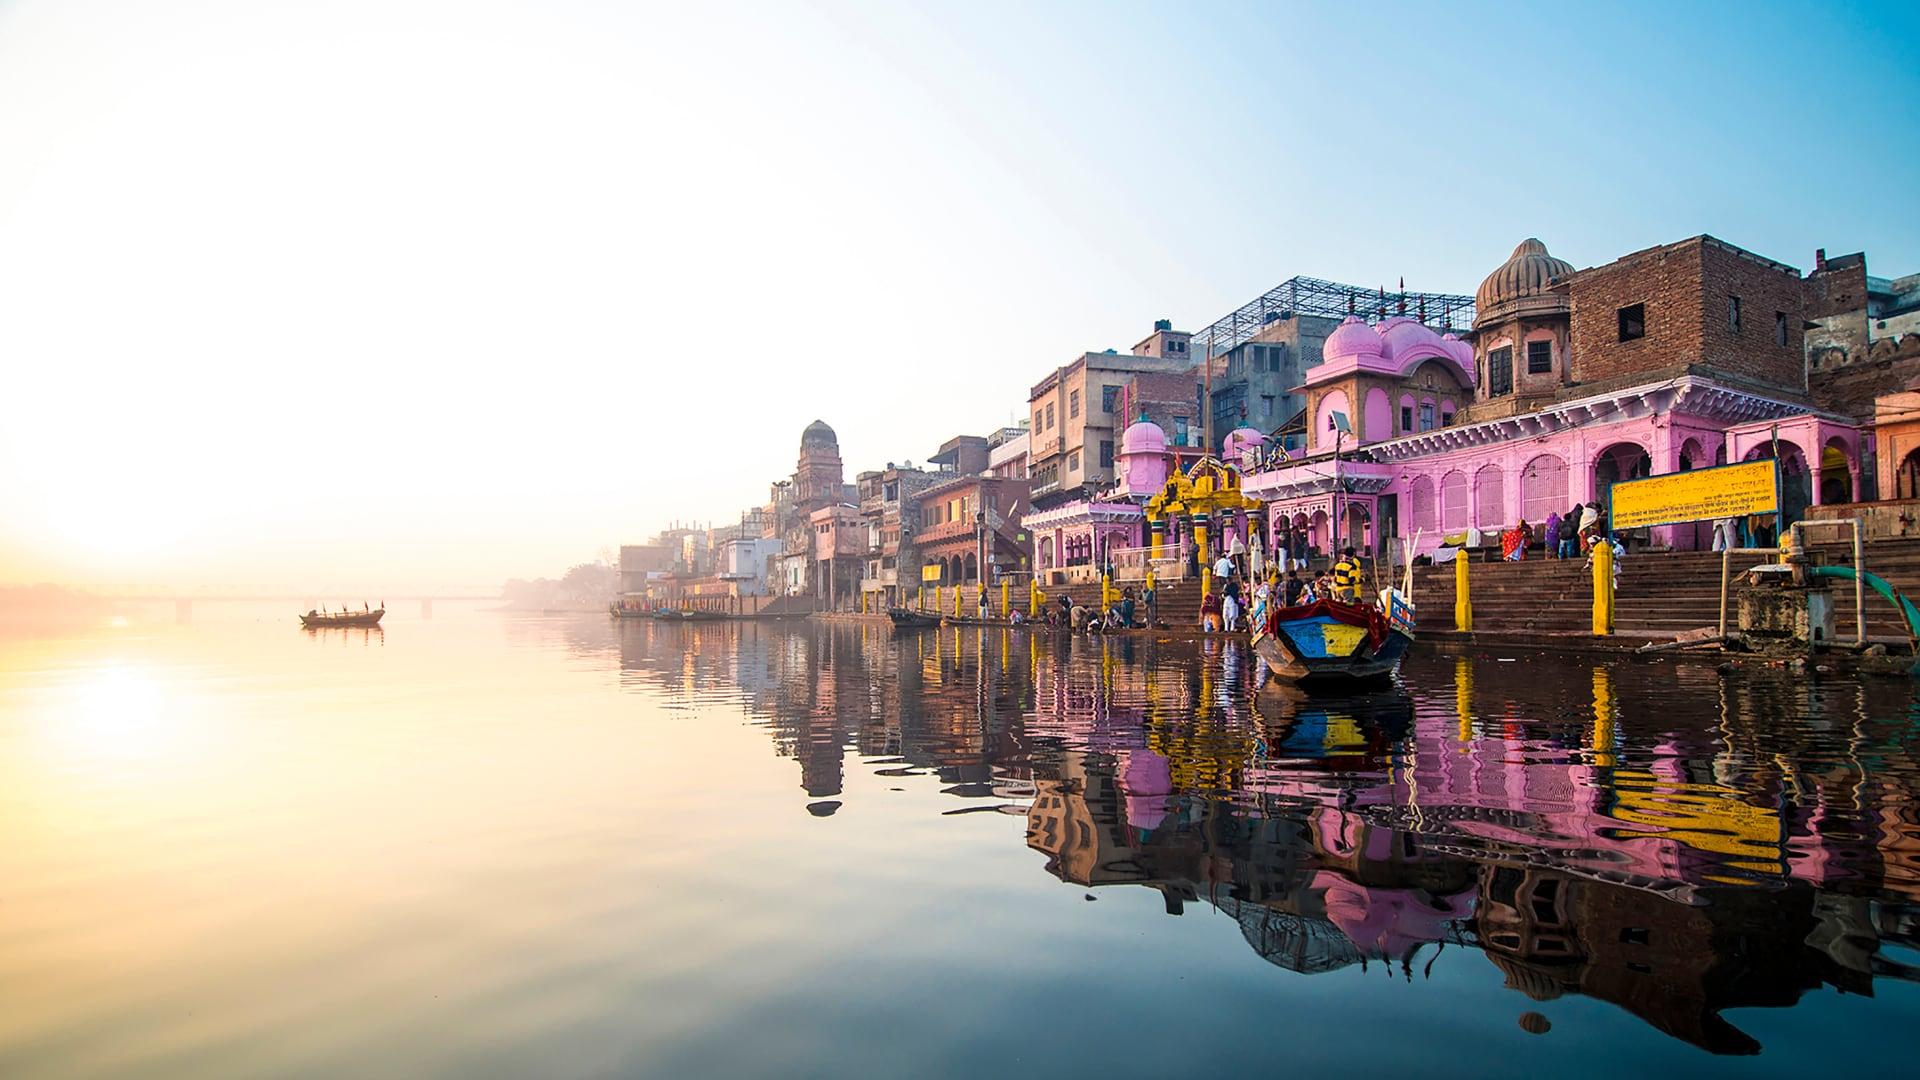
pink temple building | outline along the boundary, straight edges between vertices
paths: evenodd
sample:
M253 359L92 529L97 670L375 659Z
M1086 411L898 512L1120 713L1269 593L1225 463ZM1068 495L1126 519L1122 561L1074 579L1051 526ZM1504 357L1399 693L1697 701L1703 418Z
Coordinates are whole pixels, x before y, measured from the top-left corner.
M1421 554L1470 529L1493 532L1526 520L1537 528L1550 513L1566 514L1574 502L1601 501L1615 481L1774 456L1782 458L1784 510L1794 519L1811 503L1850 502L1862 494L1863 440L1852 419L1816 408L1809 397L1803 340L1804 304L1799 271L1702 235L1579 272L1529 238L1480 285L1470 334L1443 333L1404 315L1369 322L1350 316L1325 340L1322 362L1304 372L1307 447L1294 460L1245 478L1243 491L1266 503L1271 534L1295 536L1324 553L1338 540L1387 556L1410 545ZM1708 525L1652 528L1649 541L1686 550L1708 546Z
M1125 428L1115 460L1115 479L1093 497L1030 512L1022 520L1033 537L1035 570L1047 581L1096 579L1102 567L1114 565L1123 578L1141 577L1156 540L1161 551L1156 572L1161 577L1177 577L1196 544L1199 526L1206 529L1208 551L1229 550L1235 538L1250 546L1261 541L1266 523L1241 511L1214 522L1181 517L1149 524L1146 504L1165 489L1177 473L1199 464L1190 447L1170 442L1163 428L1144 416ZM1225 460L1236 462L1245 451L1262 445L1265 437L1255 429L1245 428L1233 430L1223 439Z

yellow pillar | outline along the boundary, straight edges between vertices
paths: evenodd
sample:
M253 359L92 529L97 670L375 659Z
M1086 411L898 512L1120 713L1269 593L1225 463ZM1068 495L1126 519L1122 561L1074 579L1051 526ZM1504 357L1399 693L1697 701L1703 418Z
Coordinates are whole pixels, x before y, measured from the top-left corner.
M1029 587L1029 595L1027 615L1030 620L1038 617L1042 600L1042 595L1038 586L1037 577L1030 578Z
M933 611L937 614L943 609L944 593L944 586L936 585L934 596Z
M1611 543L1604 535L1594 547L1592 560L1593 580L1592 632L1596 635L1610 635L1614 630L1613 552Z
M1000 612L1003 618L1009 617L1011 612L1010 599L1010 579L1003 576L1001 583Z
M1208 567L1204 558L1201 561L1200 577L1201 595L1204 598L1211 588L1211 582L1212 576L1211 571Z
M923 611L926 608L924 583L917 587L916 596L916 607Z
M1152 526L1156 523L1150 522L1148 526L1149 537L1150 559L1161 559L1164 545L1164 528L1156 529Z
M1113 605L1111 576L1103 573L1101 581L1101 602L1100 609L1102 616Z
M1469 587L1469 569L1465 550L1463 549L1455 555L1456 573L1456 597L1455 614L1456 630L1463 632L1472 631L1472 610Z
M1208 528L1204 518L1195 518L1192 525L1193 539L1199 562L1203 568L1208 567L1211 563L1208 540Z
M957 618L962 615L962 604L963 586L956 584L953 595L953 616Z

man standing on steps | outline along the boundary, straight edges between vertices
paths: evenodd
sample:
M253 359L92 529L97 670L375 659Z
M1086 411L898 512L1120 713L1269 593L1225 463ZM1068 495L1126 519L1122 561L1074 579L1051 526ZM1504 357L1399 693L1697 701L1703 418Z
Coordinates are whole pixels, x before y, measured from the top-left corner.
M1333 566L1333 582L1334 592L1337 598L1348 603L1356 603L1362 591L1362 569L1353 547L1349 546L1343 549L1341 559Z

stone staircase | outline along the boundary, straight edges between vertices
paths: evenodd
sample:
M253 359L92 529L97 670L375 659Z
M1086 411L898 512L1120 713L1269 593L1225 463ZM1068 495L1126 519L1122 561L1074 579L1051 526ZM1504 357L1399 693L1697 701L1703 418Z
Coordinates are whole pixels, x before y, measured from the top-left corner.
M1518 563L1472 563L1470 585L1476 632L1583 634L1591 631L1592 582L1581 558L1570 560L1531 559ZM1617 634L1663 638L1718 623L1721 555L1711 552L1631 553L1621 561L1615 615ZM1889 540L1868 543L1864 557L1865 569L1889 580L1898 591L1920 599L1920 540ZM1451 628L1455 598L1454 566L1416 567L1414 593L1423 625L1435 629ZM1906 640L1906 629L1893 606L1869 590L1865 593L1868 637ZM1850 638L1855 623L1852 587L1835 582L1836 635ZM1846 545L1816 545L1815 562L1847 566L1851 555ZM1733 563L1735 573L1764 559L1759 556L1738 556Z

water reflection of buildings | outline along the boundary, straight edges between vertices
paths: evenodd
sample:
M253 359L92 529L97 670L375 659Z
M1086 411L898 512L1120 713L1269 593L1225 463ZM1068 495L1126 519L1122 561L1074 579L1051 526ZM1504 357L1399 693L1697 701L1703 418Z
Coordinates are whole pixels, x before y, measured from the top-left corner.
M796 759L809 798L840 795L849 766L891 776L931 776L970 808L1024 809L1027 841L1056 878L1082 886L1135 885L1156 889L1171 914L1200 903L1235 920L1248 945L1272 963L1303 974L1384 962L1408 979L1429 970L1442 946L1469 945L1495 964L1508 986L1541 1002L1572 993L1613 1002L1666 1033L1717 1053L1752 1052L1756 1042L1721 1018L1727 1008L1788 1005L1822 986L1870 995L1876 979L1916 977L1888 946L1920 942L1920 838L1914 792L1920 780L1911 690L1904 685L1827 687L1722 677L1708 669L1642 665L1591 669L1416 657L1403 690L1335 704L1247 692L1253 674L1237 646L1055 637L956 627L897 637L884 628L777 628L723 624L619 628L621 668L687 703L735 701L768 729L777 752Z

